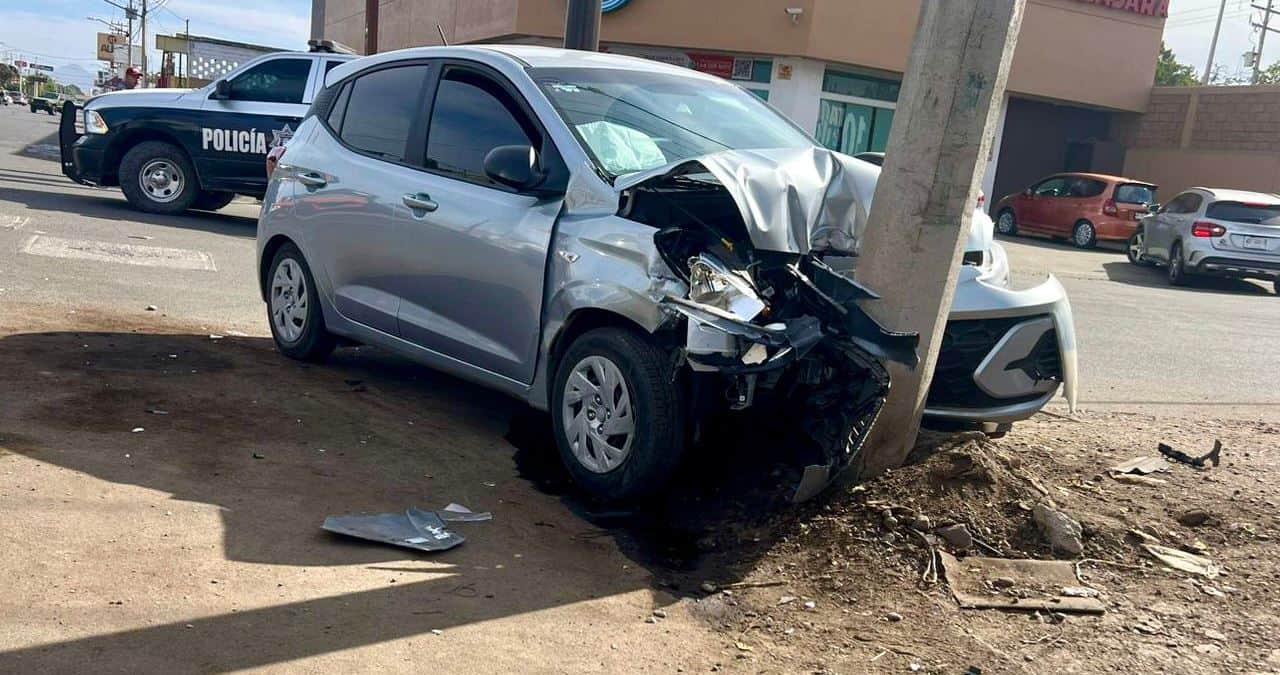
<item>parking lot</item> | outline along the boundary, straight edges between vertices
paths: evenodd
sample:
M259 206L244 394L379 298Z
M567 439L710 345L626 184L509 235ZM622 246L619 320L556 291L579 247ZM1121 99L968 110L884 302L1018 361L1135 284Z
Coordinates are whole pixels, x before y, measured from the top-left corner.
M311 671L425 668L459 671L481 666L490 672L704 671L735 663L746 651L726 641L720 618L674 608L651 625L643 620L698 588L703 573L687 552L705 549L698 532L651 533L616 527L574 499L545 455L544 421L515 401L367 348L342 350L325 366L304 366L276 354L253 272L257 202L241 199L215 215L151 216L131 209L116 190L81 187L62 177L52 145L57 119L12 107L0 109L0 511L0 567L8 571L8 590L0 600L0 672L173 670L176 663L195 672L296 666ZM1280 422L1280 397L1274 384L1280 303L1266 284L1240 281L1201 281L1188 288L1168 288L1160 271L1131 266L1118 248L1080 252L1063 243L1021 238L1005 241L1016 280L1025 285L1053 272L1070 292L1080 344L1081 406L1088 412L1138 414L1154 420ZM463 529L469 543L445 556L425 557L337 540L317 530L326 514L420 506L438 509L451 501L494 512L495 520ZM779 668L767 660L748 669Z

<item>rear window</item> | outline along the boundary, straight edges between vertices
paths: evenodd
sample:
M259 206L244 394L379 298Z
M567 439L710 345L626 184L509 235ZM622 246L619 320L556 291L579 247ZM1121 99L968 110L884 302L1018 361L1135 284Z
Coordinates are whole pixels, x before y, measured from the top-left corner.
M1116 202L1147 205L1156 203L1156 189L1152 186L1133 184L1123 184L1116 187L1114 199Z
M1206 210L1206 218L1242 223L1257 224L1280 225L1280 204L1276 205L1250 204L1230 201L1221 201L1210 204Z

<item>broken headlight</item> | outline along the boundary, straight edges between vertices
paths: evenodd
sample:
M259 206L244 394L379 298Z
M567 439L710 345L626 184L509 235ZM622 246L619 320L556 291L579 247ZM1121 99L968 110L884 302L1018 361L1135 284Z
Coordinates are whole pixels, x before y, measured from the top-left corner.
M689 299L694 302L718 308L732 314L740 320L749 321L756 317L764 309L765 305L749 281L740 274L730 271L720 261L706 254L689 259L690 283Z

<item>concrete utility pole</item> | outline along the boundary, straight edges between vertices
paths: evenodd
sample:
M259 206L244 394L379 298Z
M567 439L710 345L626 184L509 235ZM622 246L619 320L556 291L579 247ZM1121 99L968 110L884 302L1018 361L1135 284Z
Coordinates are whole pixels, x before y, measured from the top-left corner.
M364 55L369 55L376 54L378 50L379 6L379 0L365 0L365 28Z
M1261 24L1252 24L1257 28L1261 29L1257 51L1254 55L1253 64L1253 70L1251 83L1257 85L1262 67L1263 52L1268 32L1272 30L1269 26L1269 21L1273 13L1277 13L1273 8L1273 0L1268 0L1265 7L1254 4L1253 7L1263 11L1263 18Z
M902 464L915 442L954 291L964 236L970 226L986 158L992 143L1026 0L986 0L979 2L924 0L896 109L886 160L877 186L857 269L857 279L883 295L883 300L869 304L868 311L891 330L919 332L921 364L914 370L891 363L892 384L888 401L858 461L861 474L870 476Z
M602 11L602 0L569 0L566 13L564 48L591 51L599 51L599 34Z
M1201 85L1207 85L1210 79L1214 61L1216 49L1221 28L1227 0L1221 0L1220 6L1213 34L1210 45L1206 67L1201 80Z
M146 23L148 10L147 5L148 0L141 0L141 66L142 72L141 87L145 89L148 85L147 56Z

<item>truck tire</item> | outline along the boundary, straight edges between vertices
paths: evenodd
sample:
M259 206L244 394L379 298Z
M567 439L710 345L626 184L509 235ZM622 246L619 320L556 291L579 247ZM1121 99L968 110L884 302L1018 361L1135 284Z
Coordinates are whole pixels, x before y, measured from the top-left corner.
M282 244L274 255L268 273L267 299L268 321L277 349L286 356L303 361L320 362L327 358L336 345L335 339L327 330L319 298L319 292L304 256L293 242Z
M170 215L179 214L190 209L201 192L193 166L184 151L170 143L162 141L146 141L135 146L126 152L119 166L119 180L123 194L134 207L145 212Z
M684 394L673 372L673 360L646 337L620 328L599 328L580 335L566 350L555 371L551 401L553 428L561 458L575 482L591 495L606 502L632 502L658 492L669 480L681 460L686 440Z
M231 192L201 191L190 208L197 210L210 211L216 211L226 206L235 198L236 194Z

